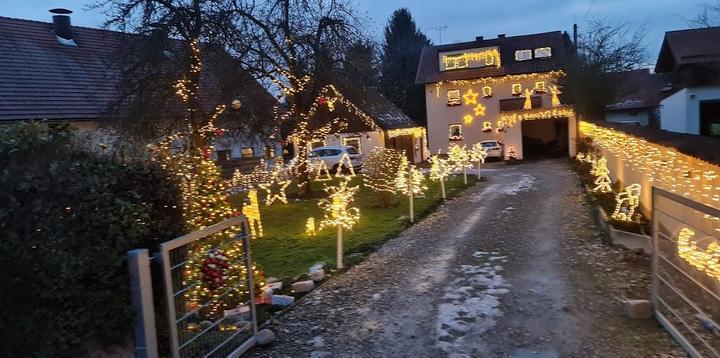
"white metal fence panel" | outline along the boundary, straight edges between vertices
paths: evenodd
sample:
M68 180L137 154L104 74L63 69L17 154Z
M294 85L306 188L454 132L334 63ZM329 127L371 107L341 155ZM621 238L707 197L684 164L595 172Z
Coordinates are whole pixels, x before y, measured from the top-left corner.
M720 274L720 210L710 207L658 188L653 188L653 288L652 297L656 317L693 357L720 357Z

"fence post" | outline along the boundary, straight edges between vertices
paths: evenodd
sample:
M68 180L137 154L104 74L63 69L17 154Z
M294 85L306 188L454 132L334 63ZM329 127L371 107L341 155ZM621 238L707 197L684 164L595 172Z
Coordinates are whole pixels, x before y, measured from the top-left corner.
M252 324L252 333L254 337L258 331L257 319L257 315L255 301L254 273L252 265L251 250L249 237L247 223L243 223L243 228L241 233L240 233L245 254L245 265L246 267L249 297L249 301Z
M158 358L158 352L155 321L155 316L150 269L150 261L149 254L147 249L136 249L128 252L128 260L130 277L132 304L135 318L134 327L135 357L140 358Z

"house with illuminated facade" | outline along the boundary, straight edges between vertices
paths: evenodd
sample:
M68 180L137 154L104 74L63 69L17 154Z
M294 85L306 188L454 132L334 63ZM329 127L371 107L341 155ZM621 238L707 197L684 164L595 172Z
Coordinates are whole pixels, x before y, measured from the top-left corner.
M563 70L567 60L566 43L571 42L565 33L551 32L509 37L501 34L497 38L486 39L481 36L472 41L423 48L415 82L425 86L428 140L430 152L445 151L454 143L469 145L486 140L497 140L505 144L505 159L513 150L518 160L534 154L566 152L570 155L575 155L576 118L572 107L560 104L558 81L564 74Z

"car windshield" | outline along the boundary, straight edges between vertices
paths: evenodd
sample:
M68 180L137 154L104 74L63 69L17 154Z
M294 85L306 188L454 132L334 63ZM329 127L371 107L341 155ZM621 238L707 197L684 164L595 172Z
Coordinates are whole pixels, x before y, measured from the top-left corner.
M483 142L481 143L482 147L493 147L497 146L497 143L495 142Z
M358 154L357 149L353 147L349 147L348 149L347 147L347 153L350 154Z

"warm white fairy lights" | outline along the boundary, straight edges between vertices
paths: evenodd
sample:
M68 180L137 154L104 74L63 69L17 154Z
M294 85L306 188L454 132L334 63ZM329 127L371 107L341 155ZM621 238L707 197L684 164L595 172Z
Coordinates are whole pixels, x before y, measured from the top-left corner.
M551 72L537 73L532 73L516 75L510 75L498 77L487 77L469 80L462 80L440 81L435 83L435 95L439 98L440 94L440 90L443 85L446 84L457 87L464 86L481 86L516 82L530 79L539 81L542 80L550 83L565 75L564 71L549 71Z
M315 174L313 180L318 182L327 181L331 181L332 177L330 173L324 160L318 160L312 163L311 167L315 167L314 172Z
M475 92L471 89L467 89L469 90L463 95L464 103L466 105L476 105L478 104L477 100L479 95L480 94Z
M616 195L616 205L611 217L614 219L622 221L633 221L636 209L640 202L639 198L641 193L641 185L636 183L626 186L625 190Z
M360 187L356 186L348 186L349 180L341 180L337 186L327 186L323 189L329 194L329 198L321 200L318 204L320 208L324 210L324 217L320 222L320 229L327 227L336 227L337 231L337 269L343 268L342 251L342 233L343 229L350 229L359 221L360 215L359 208L350 206L354 203L354 196Z
M581 136L592 138L593 144L604 151L604 156L614 160L620 160L618 164L627 168L623 171L638 173L653 186L687 197L704 204L718 208L720 207L720 167L715 165L679 152L674 148L656 144L623 132L584 121L579 121L579 131Z
M482 145L482 143L475 143L468 151L468 155L471 163L475 163L477 167L477 178L480 179L481 177L480 170L481 172L481 166L485 161L487 157L487 153L486 149Z
M314 236L318 233L316 233L316 229L315 218L313 217L309 217L306 222L305 229L305 234L308 236Z
M467 150L465 145L459 146L461 145L453 144L449 148L448 153L448 157L449 161L452 165L455 172L462 172L463 176L464 184L467 185L467 169L472 166L471 158Z
M448 163L447 159L440 158L439 155L434 155L430 157L431 168L430 166L429 178L434 181L439 181L441 189L441 195L444 200L446 198L445 183L445 179L449 176L450 172L450 167Z
M548 88L550 88L551 98L551 106L553 107L557 107L561 106L561 104L558 95L562 93L558 88L556 85L553 85Z
M612 192L611 184L612 182L609 176L610 171L607 167L607 158L599 158L592 174L597 177L594 181L595 187L591 190L595 192L608 193Z
M356 176L353 165L349 156L348 153L343 153L337 165L335 173L334 173L336 178L351 178Z
M678 255L689 264L698 270L715 279L720 281L720 245L716 237L708 236L704 239L696 240L692 240L696 233L693 229L687 227L683 227L678 234ZM706 240L710 241L704 250L698 247L698 242Z
M290 185L291 181L289 180L282 180L277 172L273 172L269 181L270 182L258 184L260 185L258 186L266 192L265 205L270 206L276 201L278 201L286 204L288 202L287 197L285 192L286 188Z
M549 119L563 117L571 117L575 116L575 112L571 106L560 106L562 107L548 108L539 108L508 112L501 113L500 119L509 126L512 127L517 123L523 121Z
M259 204L258 200L257 191L252 189L247 192L247 198L248 204L242 207L242 214L247 218L248 222L249 229L251 233L254 237L258 238L263 236L263 231L261 218L259 208Z
M413 194L415 196L421 196L428 189L424 182L424 176L421 171L417 169L414 165L410 164L408 160L404 157L402 157L395 180L395 185L397 192L407 195Z

